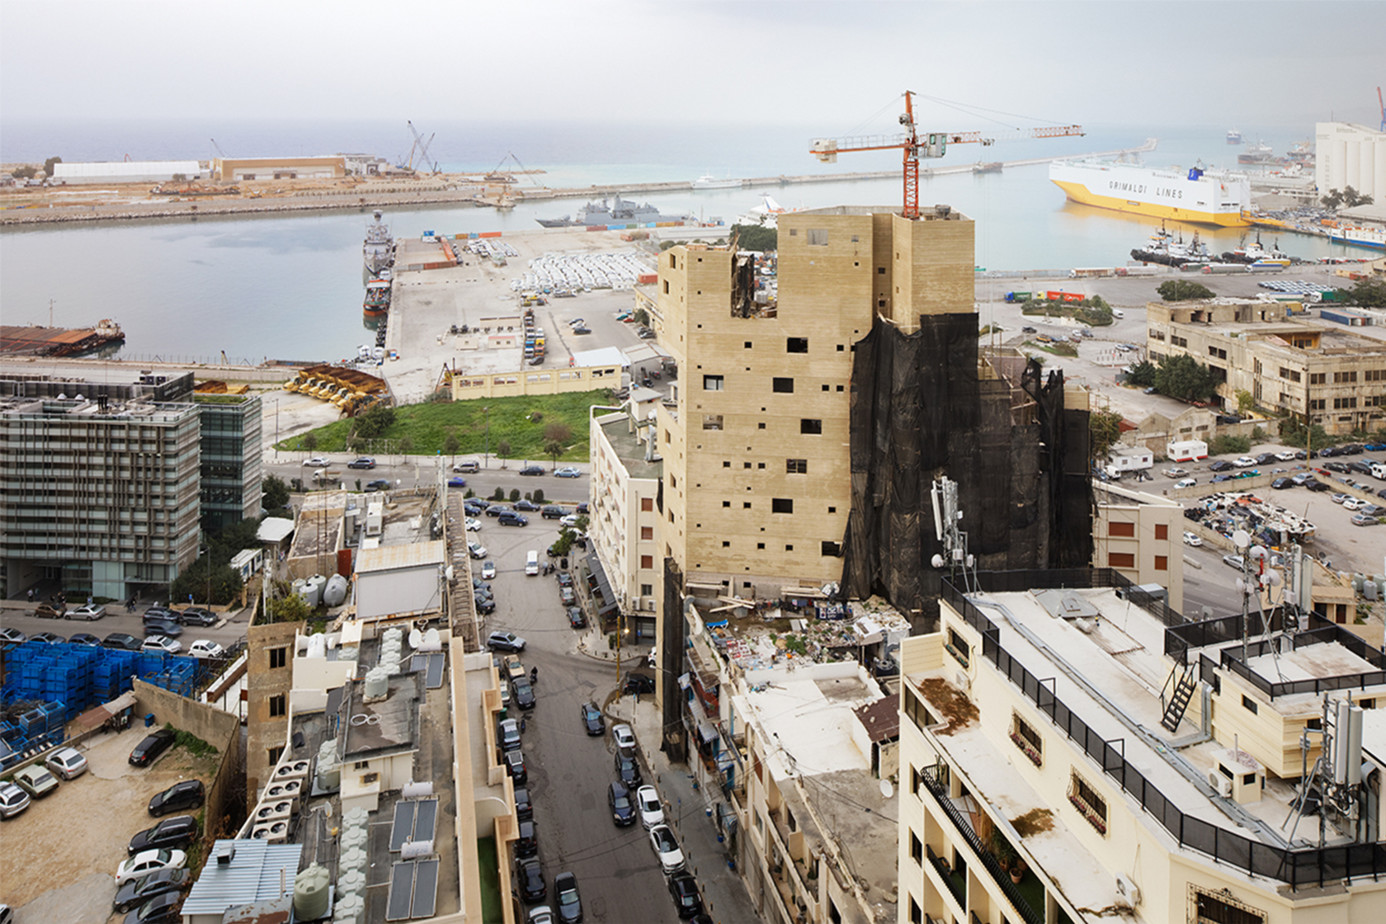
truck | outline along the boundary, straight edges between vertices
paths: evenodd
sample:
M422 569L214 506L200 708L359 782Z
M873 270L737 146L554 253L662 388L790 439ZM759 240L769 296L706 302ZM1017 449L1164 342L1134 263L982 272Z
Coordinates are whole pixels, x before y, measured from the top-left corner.
M1386 462L1371 462L1370 465L1371 474L1377 479L1386 480Z
M1206 442L1198 440L1170 441L1166 447L1166 455L1169 460L1175 462L1180 462L1202 460L1208 456L1208 447Z
M1123 473L1149 470L1153 465L1153 452L1143 447L1113 447L1109 453L1109 460L1104 469L1107 475L1113 478L1119 478Z

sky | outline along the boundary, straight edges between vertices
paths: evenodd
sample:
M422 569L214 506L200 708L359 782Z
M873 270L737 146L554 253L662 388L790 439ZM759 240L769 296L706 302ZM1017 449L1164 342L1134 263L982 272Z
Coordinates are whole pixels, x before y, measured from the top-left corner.
M1001 124L1086 123L1302 124L1333 118L1378 125L1377 86L1386 83L1386 2L1362 2L1122 2L737 2L625 0L429 0L233 0L221 4L198 0L0 0L0 122L105 118L343 119L377 117L535 121L644 119L652 123L743 122L753 125L821 123L829 134L887 130L905 90L966 105L966 113L923 99L927 114L953 130L990 127L977 114L994 109Z

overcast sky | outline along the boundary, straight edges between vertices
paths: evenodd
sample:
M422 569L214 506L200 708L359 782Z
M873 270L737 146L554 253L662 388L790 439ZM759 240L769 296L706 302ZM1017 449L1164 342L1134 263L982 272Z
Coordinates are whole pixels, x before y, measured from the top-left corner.
M1028 117L1024 122L1266 125L1338 118L1378 125L1377 86L1386 82L1386 2L1208 2L923 3L919 2L734 2L623 0L371 0L231 0L224 2L0 0L0 119L123 117L212 118L376 118L526 120L647 118L652 122L822 123L826 133L890 127L902 89ZM987 128L973 116L960 116L942 128Z

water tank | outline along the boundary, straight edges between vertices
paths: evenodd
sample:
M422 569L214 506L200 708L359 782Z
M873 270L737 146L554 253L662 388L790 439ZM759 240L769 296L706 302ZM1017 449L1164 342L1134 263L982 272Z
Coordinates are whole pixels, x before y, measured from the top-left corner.
M340 883L339 886L339 894L335 905L333 918L334 924L359 924L364 913L364 903L362 897L357 894L340 895Z
M365 682L365 699L372 700L385 697L388 690L388 671L382 667L377 667L367 672Z
M430 839L422 841L406 841L401 847L401 860L417 859L422 857L426 857L433 853L434 847L434 841Z
M323 591L323 602L330 607L335 607L340 605L345 601L348 588L348 580L340 574L334 574L327 581Z
M340 837L340 848L344 852L354 848L365 848L368 837L368 831L363 827L353 826L344 828Z
M315 634L308 637L307 642L307 649L306 656L312 658L325 658L326 654L326 639L324 635L320 634Z
M423 644L423 634L419 629L415 628L410 630L408 641L411 649L417 650L421 648Z
M347 869L338 876L339 903L343 893L360 897L364 893L366 882L365 873L358 869Z
M334 790L340 787L340 774L335 749L336 745L334 740L325 740L321 745L317 754L316 775L317 787L322 790Z
M403 640L403 630L393 627L384 631L382 635L382 644L400 644Z
M436 651L441 649L441 636L437 627L429 627L424 634L424 645L428 646L428 650Z
M302 598L307 599L307 594L306 590L307 580L300 578L294 580L291 585L291 590L293 594Z
M347 811L344 815L344 824L354 827L363 827L369 822L369 814L364 808L356 807Z
M367 853L361 844L348 849L344 849L339 858L339 873L344 874L353 870L364 872L367 864Z
M407 799L427 797L433 795L433 780L417 781L410 780L401 788L401 798Z
M307 580L305 589L306 593L305 598L310 605L316 607L322 602L322 592L327 582L326 578L320 575L314 575Z

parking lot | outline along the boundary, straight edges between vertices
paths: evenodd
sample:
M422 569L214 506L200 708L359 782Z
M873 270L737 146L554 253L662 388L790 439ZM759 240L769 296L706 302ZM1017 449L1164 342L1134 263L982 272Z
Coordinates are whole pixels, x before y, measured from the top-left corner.
M99 924L123 920L124 915L113 914L111 904L116 891L115 874L118 865L127 859L127 846L132 835L158 822L146 812L149 797L178 781L195 777L210 785L219 759L216 755L196 759L184 747L168 750L149 768L136 768L127 763L130 752L149 731L139 722L121 733L100 733L77 746L87 759L89 770L42 799L35 800L25 812L0 824L4 855L0 867L0 899L16 908L15 924Z

